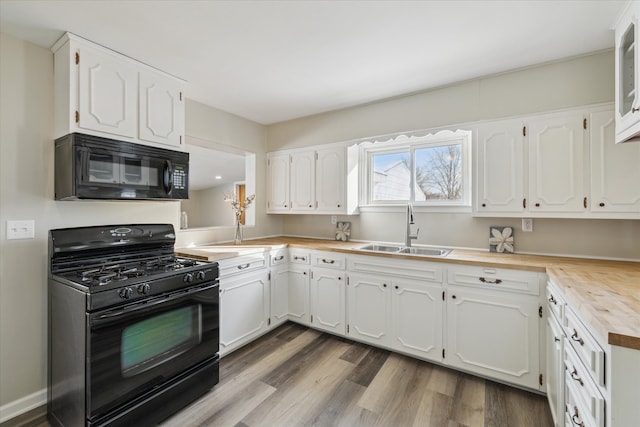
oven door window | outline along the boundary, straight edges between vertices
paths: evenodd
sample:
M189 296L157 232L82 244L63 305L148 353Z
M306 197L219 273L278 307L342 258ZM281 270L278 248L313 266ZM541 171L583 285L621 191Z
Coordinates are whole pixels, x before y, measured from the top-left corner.
M122 334L121 350L121 367L123 377L130 377L162 364L198 345L201 341L201 305L196 305L177 309L143 320L125 328Z
M99 417L118 406L128 403L155 387L186 373L195 366L216 357L219 347L219 297L217 283L191 292L181 292L95 313L88 314L88 328L89 332L87 371L90 389L88 407L91 417Z

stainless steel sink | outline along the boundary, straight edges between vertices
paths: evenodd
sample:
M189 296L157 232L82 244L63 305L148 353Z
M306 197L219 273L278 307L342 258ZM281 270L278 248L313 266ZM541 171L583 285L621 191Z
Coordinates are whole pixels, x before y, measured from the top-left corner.
M416 247L406 247L401 249L400 253L415 255L431 256L440 257L444 257L448 255L451 251L450 249L432 248Z
M411 246L413 247L407 247L400 245L370 243L357 248L359 250L383 253L396 253L400 254L421 256L440 257L446 257L451 251L450 249L421 247Z
M399 252L405 247L397 245L392 245L378 244L374 243L372 244L368 244L358 248L358 249L367 251L378 252Z

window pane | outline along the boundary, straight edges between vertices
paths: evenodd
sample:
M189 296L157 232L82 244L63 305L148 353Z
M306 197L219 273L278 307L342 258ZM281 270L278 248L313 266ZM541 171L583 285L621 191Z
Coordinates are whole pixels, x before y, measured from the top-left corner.
M461 157L462 149L462 144L420 148L415 150L416 179L415 194L416 201L423 200L445 200L458 201L462 200L462 161Z
M372 168L372 174L370 177L372 184L372 201L409 200L410 196L411 175L410 168L410 153L407 151L399 152L379 154L373 154L371 162Z

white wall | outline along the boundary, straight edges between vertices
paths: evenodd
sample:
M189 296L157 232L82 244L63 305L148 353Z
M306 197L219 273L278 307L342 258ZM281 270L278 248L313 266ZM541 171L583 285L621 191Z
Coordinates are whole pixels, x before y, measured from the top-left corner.
M84 201L54 201L53 80L53 56L50 51L0 32L0 193L0 419L19 411L43 404L45 400L47 351L47 246L49 229L90 225L156 222L171 223L178 229L180 205L177 201L156 202L140 201L110 202ZM187 134L239 146L256 153L259 159L265 158L265 143L264 128L259 124L195 103L187 102ZM6 240L6 220L35 219L35 240ZM268 235L281 233L281 219L267 216L261 208L256 218L257 227L247 230L246 235ZM200 232L178 233L178 240L207 242L222 238L233 239L233 231L231 227L228 232L216 233ZM264 160L259 165L258 176L264 176ZM260 180L258 191L264 192L264 180Z
M614 101L614 55L612 50L465 82L434 90L267 126L267 145L269 151L351 140L373 136L518 115L523 115L577 106ZM533 233L520 233L520 221L516 219L473 218L471 214L449 213L445 214L417 213L416 218L420 231L418 243L488 249L488 226L513 226L516 231L516 250L522 252L636 259L640 259L640 220L579 220L535 219ZM369 212L356 216L345 216L338 219L352 222L352 239L397 242L404 242L405 224L404 211L390 212ZM284 215L284 234L291 235L333 238L335 226L330 225L329 216Z

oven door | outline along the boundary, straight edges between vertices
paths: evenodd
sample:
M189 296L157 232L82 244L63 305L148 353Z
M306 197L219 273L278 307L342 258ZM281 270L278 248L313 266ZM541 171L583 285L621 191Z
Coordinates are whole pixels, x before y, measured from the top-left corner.
M93 419L149 391L204 361L217 357L219 346L219 298L217 281L207 284L105 311L88 314L87 369L87 407L89 419Z

